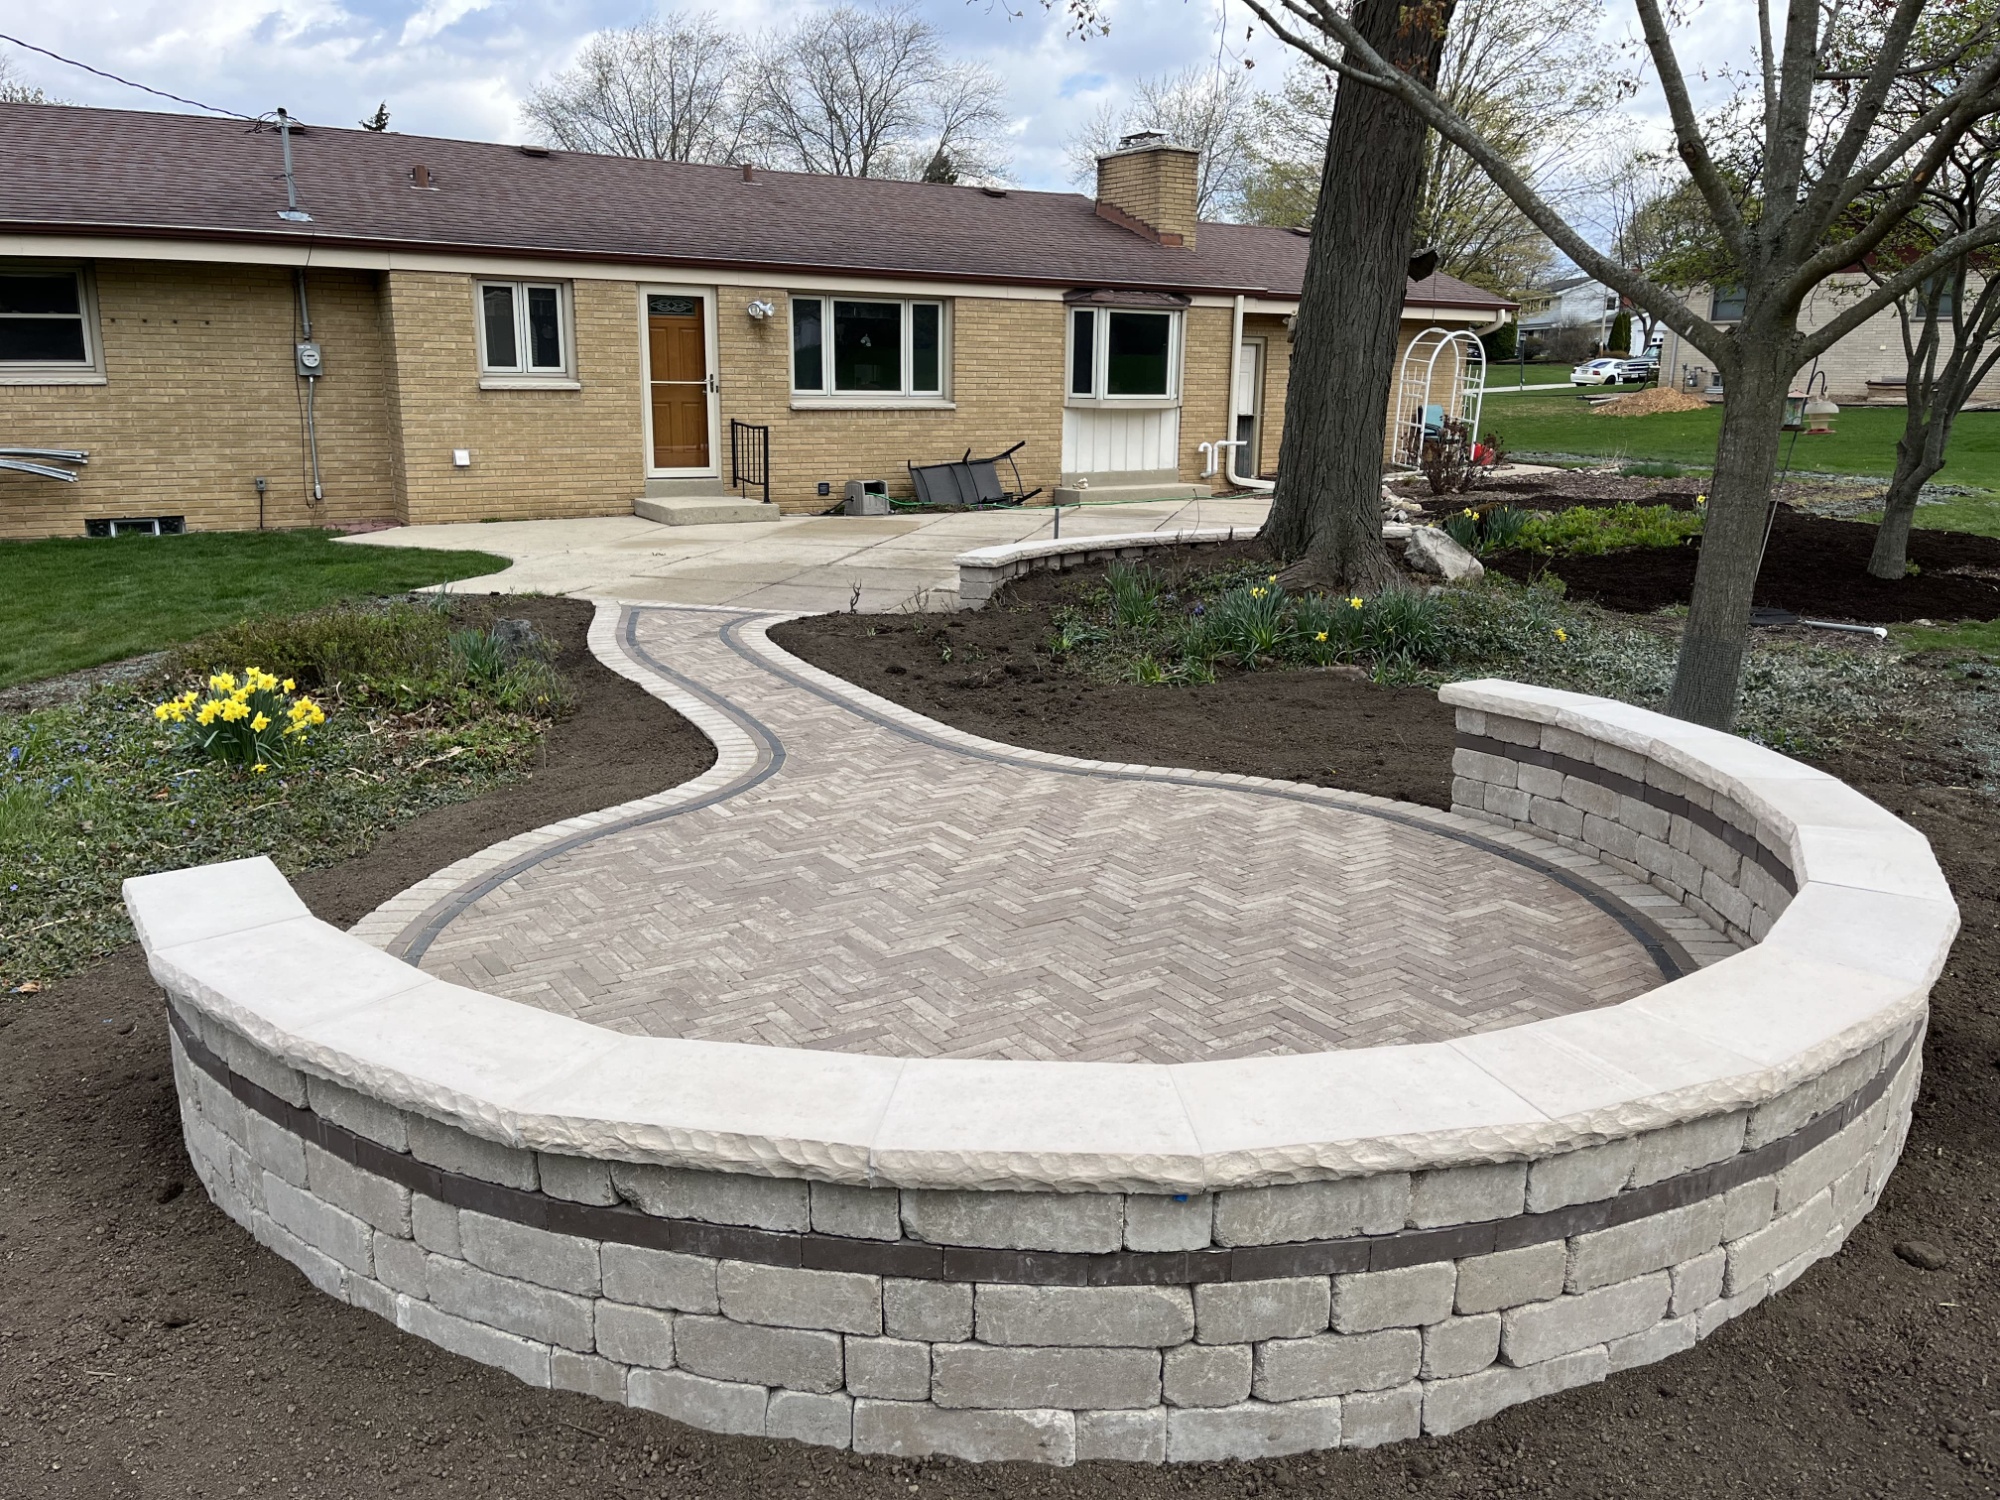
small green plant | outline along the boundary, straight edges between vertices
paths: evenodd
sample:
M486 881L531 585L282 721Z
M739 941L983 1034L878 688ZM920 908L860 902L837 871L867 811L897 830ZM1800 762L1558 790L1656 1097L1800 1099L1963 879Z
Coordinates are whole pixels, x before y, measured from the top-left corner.
M1383 667L1412 669L1442 661L1447 651L1439 596L1406 588L1388 588L1367 603L1364 613L1363 636L1367 651L1377 664L1378 674Z
M507 642L494 630L475 630L455 632L450 638L450 646L466 679L475 683L490 684L498 682L508 671L513 653Z
M1110 595L1113 624L1122 629L1141 630L1152 626L1159 617L1162 583L1150 570L1115 561L1106 569L1106 584Z
M1443 528L1453 541L1469 552L1478 552L1481 548L1481 524L1479 514L1470 508L1465 508L1444 517Z
M197 688L157 704L152 711L155 721L180 725L186 747L200 757L260 773L287 763L303 744L310 730L326 722L326 714L309 696L295 695L295 681L283 679L254 666L247 666L240 682L234 673L218 672L207 680L208 698Z
M1057 655L1069 655L1105 639L1105 631L1075 609L1065 609L1057 612L1050 642L1050 650Z
M1209 633L1216 647L1246 663L1278 656L1293 634L1288 597L1272 574L1261 583L1238 585L1223 596L1209 613Z
M1481 552L1505 551L1518 546L1523 532L1532 518L1532 512L1515 507L1503 506L1486 512L1483 518Z

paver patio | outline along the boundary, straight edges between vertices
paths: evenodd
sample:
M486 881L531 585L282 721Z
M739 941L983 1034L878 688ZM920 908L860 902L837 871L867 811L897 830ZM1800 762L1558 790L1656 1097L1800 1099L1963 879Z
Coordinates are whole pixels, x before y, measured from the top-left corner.
M1510 831L1358 794L1189 773L1086 771L979 742L897 712L778 653L755 628L771 618L737 611L653 607L627 611L623 641L636 671L707 698L754 748L724 786L671 815L610 822L496 881L470 884L395 944L436 975L624 1032L900 1055L1166 1062L1439 1039L1621 1001L1732 949L1664 897L1586 858Z

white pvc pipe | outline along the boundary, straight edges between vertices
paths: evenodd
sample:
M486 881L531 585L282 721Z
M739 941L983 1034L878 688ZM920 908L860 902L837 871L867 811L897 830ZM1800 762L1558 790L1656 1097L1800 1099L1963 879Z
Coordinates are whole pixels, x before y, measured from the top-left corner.
M1224 476L1232 485L1261 492L1272 492L1276 486L1260 479L1245 478L1236 472L1237 449L1242 445L1235 439L1238 428L1238 394L1241 371L1242 341L1245 312L1245 295L1237 294L1233 299L1231 340L1226 408L1225 443L1216 445L1217 451L1224 455L1221 466Z

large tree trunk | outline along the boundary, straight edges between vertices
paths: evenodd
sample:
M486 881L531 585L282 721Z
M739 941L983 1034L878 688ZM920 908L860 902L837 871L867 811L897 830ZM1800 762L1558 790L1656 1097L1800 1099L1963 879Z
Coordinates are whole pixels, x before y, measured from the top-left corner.
M1389 397L1411 252L1411 230L1422 186L1426 126L1399 102L1376 89L1344 84L1336 96L1295 333L1276 492L1264 538L1276 558L1304 563L1295 571L1301 582L1369 591L1394 577L1394 569L1381 537L1380 493ZM1427 82L1434 80L1453 1L1407 8L1398 0L1359 0L1355 24L1384 58Z
M1929 399L1919 400L1917 390L1905 389L1909 404L1905 430L1897 445L1897 464L1885 497L1884 510L1867 568L1869 575L1891 582L1906 576L1908 541L1914 513L1923 485L1942 468L1956 406L1942 406Z
M1735 713L1743 659L1747 649L1752 597L1761 562L1787 391L1794 366L1789 360L1794 340L1775 329L1767 336L1738 336L1741 363L1726 376L1723 417L1692 598L1666 711L1674 716L1719 729L1729 729Z

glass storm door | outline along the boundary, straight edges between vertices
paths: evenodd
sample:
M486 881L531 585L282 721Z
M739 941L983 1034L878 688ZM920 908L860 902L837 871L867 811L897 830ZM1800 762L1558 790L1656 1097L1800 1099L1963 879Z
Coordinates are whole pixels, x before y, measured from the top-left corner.
M649 292L646 297L647 344L651 438L651 468L655 471L685 470L714 471L711 438L716 382L710 365L704 299L700 296Z

